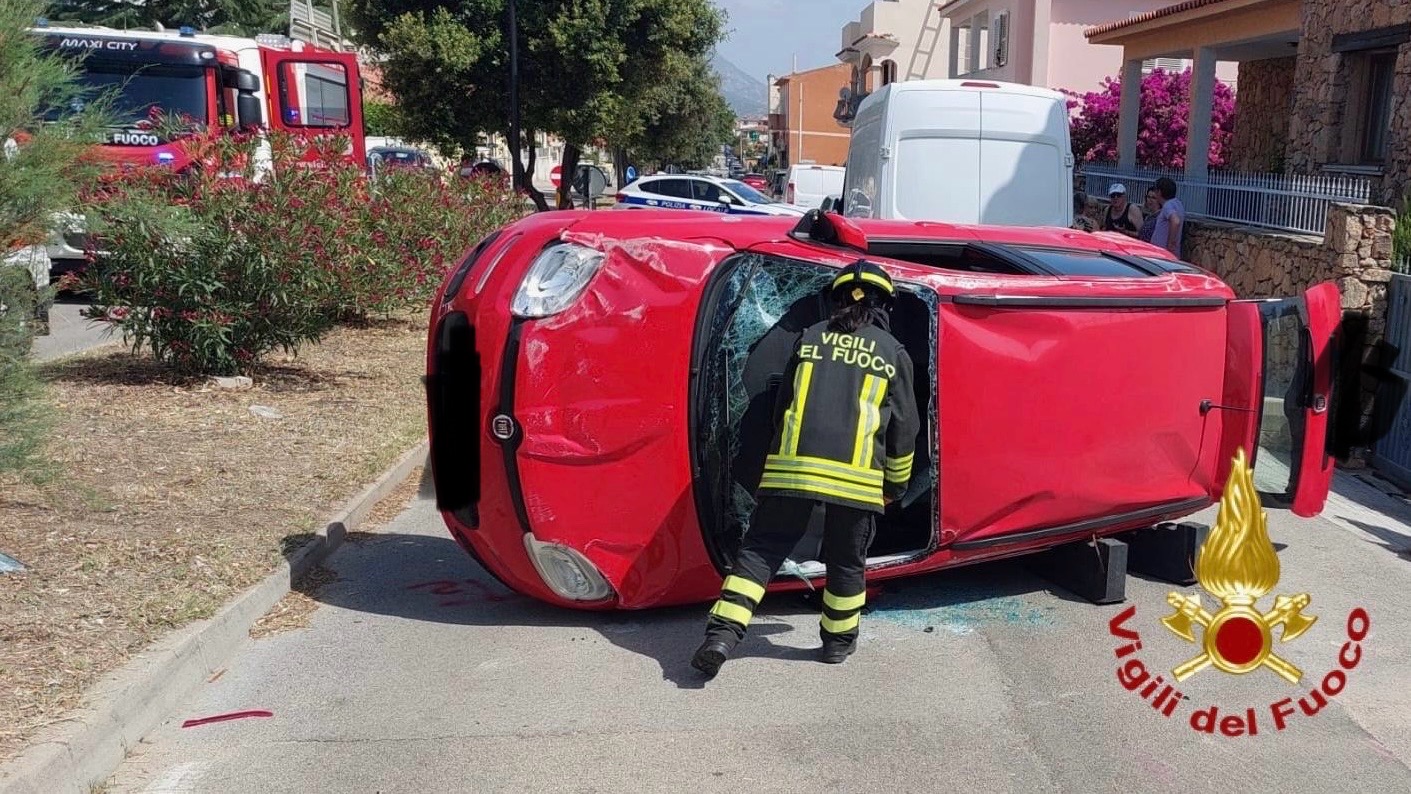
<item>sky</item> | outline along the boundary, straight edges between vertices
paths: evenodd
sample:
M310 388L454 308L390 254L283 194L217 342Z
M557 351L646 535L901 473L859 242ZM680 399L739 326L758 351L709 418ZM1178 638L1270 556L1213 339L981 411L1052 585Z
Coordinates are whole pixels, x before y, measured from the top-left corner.
M728 12L727 37L718 47L719 54L762 82L768 74L782 75L792 71L793 56L797 54L799 70L829 65L838 62L835 56L840 48L841 31L844 25L857 19L870 0L715 0L716 5Z

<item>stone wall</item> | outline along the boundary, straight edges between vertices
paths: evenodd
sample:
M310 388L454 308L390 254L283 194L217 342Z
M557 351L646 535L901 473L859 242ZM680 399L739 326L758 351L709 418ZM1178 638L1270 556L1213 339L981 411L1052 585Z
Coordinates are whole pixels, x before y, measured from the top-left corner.
M1283 171L1294 91L1296 57L1290 57L1240 62L1233 138L1228 165L1235 170L1274 172Z
M1372 30L1411 22L1411 3L1385 0L1304 0L1303 25L1298 50L1292 113L1288 129L1287 168L1295 173L1315 173L1327 164L1345 163L1341 131L1357 124L1357 114L1361 112L1357 73L1358 53L1332 53L1332 38L1339 34ZM1396 67L1389 149L1377 200L1394 205L1411 185L1411 42L1400 46ZM1241 95L1245 90L1244 80L1240 80Z
M1387 306L1387 289L1392 277L1392 234L1396 220L1391 210L1381 207L1336 205L1330 210L1324 239L1201 220L1190 221L1186 237L1186 259L1217 274L1242 298L1290 297L1322 281L1335 281L1339 288L1344 316L1344 329L1364 329L1344 372L1357 372L1370 363L1384 334ZM1377 383L1367 375L1350 376L1342 386L1344 396L1351 383L1357 383L1358 425L1364 427L1371 418Z

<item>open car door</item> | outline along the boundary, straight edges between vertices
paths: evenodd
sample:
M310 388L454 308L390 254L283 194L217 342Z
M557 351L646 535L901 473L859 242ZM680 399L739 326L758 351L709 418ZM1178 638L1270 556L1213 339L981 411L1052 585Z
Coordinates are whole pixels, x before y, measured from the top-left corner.
M1332 413L1336 347L1334 339L1341 321L1340 295L1335 283L1324 281L1295 298L1242 300L1230 303L1222 453L1216 490L1224 489L1236 448L1244 448L1252 464L1255 488L1266 506L1286 507L1303 518L1320 514L1330 489L1334 463L1328 451L1329 424Z
M270 127L303 136L328 135L347 135L350 139L346 156L354 163L365 165L366 156L362 114L361 79L356 57L353 53L324 52L275 51L266 50L262 54L271 109Z

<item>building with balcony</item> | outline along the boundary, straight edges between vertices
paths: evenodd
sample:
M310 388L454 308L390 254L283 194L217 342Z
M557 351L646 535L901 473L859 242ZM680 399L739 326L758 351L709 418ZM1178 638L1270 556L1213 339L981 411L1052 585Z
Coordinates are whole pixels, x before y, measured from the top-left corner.
M1097 43L1084 36L1084 29L1112 19L1137 15L1162 7L1170 0L875 0L863 9L858 20L847 23L842 30L842 47L837 57L852 68L847 102L839 105L837 118L849 122L864 96L897 80L975 78L1086 92L1100 89L1104 78L1116 76L1121 62L1121 48ZM1191 64L1189 59L1170 58L1145 62L1144 69L1161 68L1183 70ZM1233 86L1237 73L1234 63L1219 66L1219 79Z
M829 165L846 165L851 131L835 119L835 111L851 80L851 69L848 64L839 63L783 76L772 81L778 95L771 94L769 125L772 141L772 162L778 167L807 162Z

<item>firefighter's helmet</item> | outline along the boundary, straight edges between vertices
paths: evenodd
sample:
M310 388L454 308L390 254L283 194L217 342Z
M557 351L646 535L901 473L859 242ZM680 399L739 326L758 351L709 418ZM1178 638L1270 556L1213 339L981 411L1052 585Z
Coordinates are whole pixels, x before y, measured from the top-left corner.
M895 297L895 287L889 275L878 265L860 259L840 272L835 278L831 287L832 296L839 303L843 305L860 302L871 292L875 293L884 305L891 305Z

